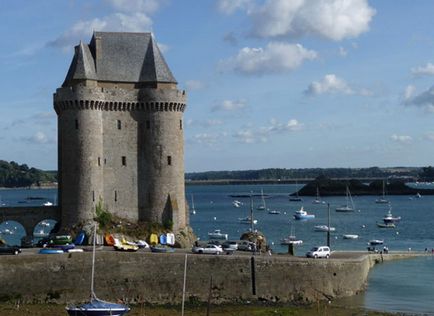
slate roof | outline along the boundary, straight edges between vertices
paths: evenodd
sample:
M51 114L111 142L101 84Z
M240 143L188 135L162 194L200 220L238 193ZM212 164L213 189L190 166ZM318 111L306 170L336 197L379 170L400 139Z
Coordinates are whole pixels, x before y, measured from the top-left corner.
M73 79L89 79L102 81L119 82L148 83L162 82L165 83L177 83L157 45L151 33L100 32L95 32L89 45L81 43L75 47L75 53L69 69L63 86L67 86ZM96 43L100 40L100 46Z

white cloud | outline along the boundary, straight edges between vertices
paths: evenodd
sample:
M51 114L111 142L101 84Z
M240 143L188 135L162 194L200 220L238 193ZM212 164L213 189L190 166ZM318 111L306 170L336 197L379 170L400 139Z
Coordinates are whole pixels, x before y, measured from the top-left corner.
M224 122L218 119L210 119L208 120L188 120L187 125L190 126L196 126L208 128L208 127L219 126L224 124Z
M312 60L317 58L317 54L315 51L305 49L301 44L289 44L278 42L271 42L264 48L252 48L246 47L240 50L236 56L222 62L222 65L243 74L249 75L254 74L282 73L293 70L300 66L305 60Z
M398 135L395 134L391 135L390 139L393 141L400 143L408 144L409 143L412 141L412 137L411 136L403 135Z
M106 16L89 20L82 20L75 23L72 27L65 31L56 39L47 43L47 45L60 48L65 51L70 51L74 45L77 45L79 41L90 37L94 31L114 31L137 32L151 31L153 23L150 15L159 9L159 7L168 1L146 0L105 0L109 4L117 11ZM160 49L165 49L164 45L159 44Z
M406 105L412 105L420 107L424 109L425 111L430 112L434 112L434 86L431 87L427 90L419 94L415 95L415 87L414 87L410 85L406 88L405 92L404 99Z
M247 105L245 100L241 99L242 100L225 100L220 103L213 106L211 110L211 111L215 112L216 111L234 111L242 109L246 107Z
M21 140L31 144L41 144L54 143L54 140L48 138L43 132L39 131L33 135L29 137L22 137Z
M204 85L201 81L195 80L187 80L185 83L187 91L188 90L199 90L203 88L204 86Z
M422 66L416 67L411 69L411 73L415 76L422 76L426 75L429 76L434 75L434 64L430 63L428 63L424 66Z
M367 0L290 0L267 0L263 6L250 11L250 15L253 20L253 34L262 37L274 37L289 36L298 37L306 35L314 35L337 41L349 38L354 38L369 30L369 24L377 11L370 7Z
M221 141L221 140L228 135L224 132L220 133L213 134L209 133L201 133L195 134L191 139L190 137L187 142L197 144L210 146L214 148L214 145Z
M272 134L284 134L293 132L301 130L304 126L298 120L294 119L290 119L285 123L280 123L277 119L272 118L268 125L260 127L256 129L252 128L253 127L243 129L233 134L233 137L237 139L239 142L251 144L254 143L263 143L267 142Z
M354 93L354 92L343 79L341 79L334 74L328 74L320 81L315 81L311 83L305 92L308 95L316 95L328 93L337 93L350 94Z
M228 15L232 14L237 10L248 10L252 6L253 2L252 0L218 0L217 5L217 9L221 12Z

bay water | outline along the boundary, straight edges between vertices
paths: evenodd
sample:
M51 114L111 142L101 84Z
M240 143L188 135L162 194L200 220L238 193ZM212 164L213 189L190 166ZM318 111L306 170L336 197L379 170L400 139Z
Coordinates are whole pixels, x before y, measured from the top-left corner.
M190 224L199 239L206 240L209 232L219 229L224 233L228 233L230 239L238 240L243 232L247 231L251 225L240 223L239 218L250 216L250 199L248 195L253 193L253 213L258 222L255 228L264 234L268 243L275 253L287 252L287 246L280 245L280 240L292 232L304 243L296 248L296 255L304 255L311 247L326 244L326 233L314 231L314 225L328 225L328 206L330 206L330 224L337 229L331 233L331 250L353 250L366 251L368 240L381 239L390 250L411 251L431 251L434 247L433 215L434 211L434 196L423 196L419 198L404 196L387 196L390 204L375 204L376 196L353 196L356 212L340 213L334 210L345 203L345 196L324 197L322 204L313 204L314 197L304 197L302 202L290 202L288 195L296 191L298 186L289 184L276 185L186 185L186 198L189 204L194 199L196 214L190 214ZM419 258L385 263L373 268L370 273L367 292L350 299L349 304L357 304L369 309L417 314L434 315L434 301L430 298L434 293L434 259L430 257ZM4 206L28 206L41 205L48 200L55 204L57 200L57 189L52 189L6 189L0 191L0 203ZM19 223L5 221L0 213L0 232L8 228L14 234L1 234L0 237L12 244L19 244L20 238L24 235L24 231ZM384 215L389 211L389 206L394 216L403 217L395 229L386 229L377 227L376 223L381 222ZM315 214L315 219L306 221L295 221L292 214L303 206L308 213ZM256 210L261 203L261 190L263 190L267 209L279 211L281 214L271 214L266 210ZM341 238L343 234L357 234L360 238L353 240ZM50 228L42 224L35 228L35 232ZM240 208L233 205L234 200L240 201ZM48 221L53 226L54 221Z

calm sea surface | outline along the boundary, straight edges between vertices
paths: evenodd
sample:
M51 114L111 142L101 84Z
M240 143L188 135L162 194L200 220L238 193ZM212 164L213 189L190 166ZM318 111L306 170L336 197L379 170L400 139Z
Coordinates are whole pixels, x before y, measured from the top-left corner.
M434 248L433 216L434 212L434 196L424 196L410 199L409 196L388 196L394 216L403 217L396 229L382 229L377 227L376 222L380 222L389 209L388 204L375 204L376 196L352 196L357 210L353 213L336 213L335 208L345 203L345 197L323 197L324 204L312 204L314 197L303 197L303 202L289 202L288 195L298 188L294 185L213 185L207 186L191 185L186 187L186 196L190 204L193 195L196 214L190 216L190 223L199 239L207 239L208 232L219 229L228 234L230 239L239 239L242 233L248 229L249 225L240 223L238 219L250 215L250 198L230 197L235 194L259 194L263 188L267 208L280 211L280 214L270 214L266 211L255 210L261 202L260 196L254 198L254 218L259 221L255 228L264 233L274 252L284 252L288 249L280 244L280 240L290 233L291 228L298 238L303 240L303 245L296 249L296 255L302 255L313 246L326 244L326 233L313 231L315 225L327 224L327 202L330 206L331 225L337 229L332 234L331 246L333 250L366 250L367 242L372 239L383 239L390 250L421 250ZM376 266L370 273L368 290L365 294L352 298L352 304L359 304L369 309L434 315L434 259L429 257L391 262ZM9 206L41 205L48 200L56 205L57 189L33 190L15 189L17 190L0 190L0 203ZM0 236L12 244L18 244L24 231L20 224L13 222L6 223L2 218L0 226L0 231L7 229L14 234L4 233ZM315 214L315 219L307 221L294 221L291 216L302 206L310 213ZM342 239L342 234L358 234L359 238L355 240ZM49 221L50 225L39 225L34 231L48 230L54 223ZM233 206L234 199L244 203L238 208ZM28 197L39 197L43 199L28 199Z

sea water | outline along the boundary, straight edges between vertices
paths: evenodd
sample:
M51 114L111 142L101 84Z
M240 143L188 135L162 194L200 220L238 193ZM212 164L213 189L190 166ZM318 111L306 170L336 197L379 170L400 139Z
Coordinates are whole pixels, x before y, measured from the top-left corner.
M253 228L262 232L274 252L287 252L287 246L280 245L280 240L293 232L297 238L303 240L303 245L296 247L296 255L304 255L311 247L327 244L327 234L323 232L315 232L314 225L328 225L328 212L330 208L330 225L337 229L331 233L331 250L355 250L366 251L368 241L372 239L382 239L389 250L411 251L423 251L426 247L430 252L434 245L434 230L432 226L432 217L434 213L434 196L424 196L417 198L406 196L387 196L391 204L375 204L376 196L353 196L356 212L340 213L334 210L345 203L345 196L325 197L322 204L313 204L314 197L303 197L303 202L290 202L288 195L297 189L296 185L186 185L186 198L189 205L193 194L196 214L190 214L190 223L196 234L202 240L208 239L208 233L217 229L229 234L229 238L235 240L240 239L241 234L249 229L250 225L240 223L239 219L251 215L250 197L231 197L231 195L243 195L256 194L253 198L253 217L259 221ZM362 295L355 298L364 307L377 310L434 314L434 301L427 298L434 293L434 259L425 258L397 261L378 265L371 270L368 281L368 290ZM35 190L15 189L13 190L0 190L0 202L6 206L30 206L41 205L47 201L57 204L57 189ZM15 230L13 235L0 235L11 244L18 244L25 232L20 223L2 221L0 211L0 231L7 227ZM402 220L395 229L378 228L376 223L381 222L384 215L389 211L389 206L394 216L401 216ZM294 212L302 207L309 213L315 214L315 220L297 221L293 219ZM260 195L261 188L264 192L267 209L280 211L280 214L269 214L267 210L255 210L262 203ZM357 234L360 238L353 240L343 239L342 234ZM234 207L233 200L243 202L239 207ZM43 226L38 226L35 231L39 230Z

